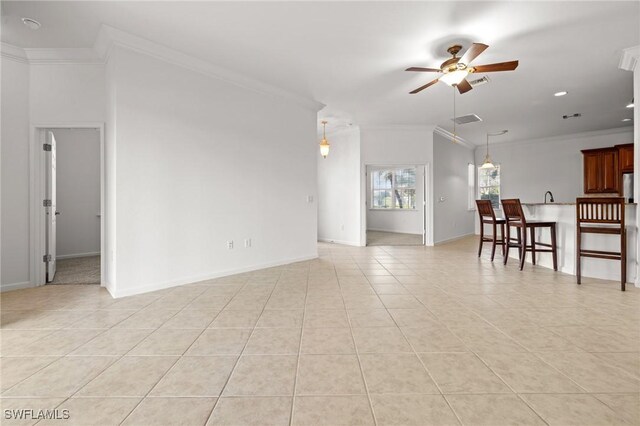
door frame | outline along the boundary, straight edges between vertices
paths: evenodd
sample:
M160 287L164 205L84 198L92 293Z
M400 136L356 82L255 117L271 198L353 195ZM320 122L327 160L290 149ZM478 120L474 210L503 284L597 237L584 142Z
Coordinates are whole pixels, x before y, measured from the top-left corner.
M29 227L30 235L30 280L32 285L41 286L46 284L46 267L42 259L46 246L45 234L46 230L46 217L42 203L46 196L46 175L45 171L46 163L45 153L42 148L43 138L46 130L65 129L95 129L99 131L100 145L100 213L101 217L100 232L101 257L100 266L100 285L105 286L105 258L106 250L105 227L106 220L105 213L105 161L104 122L57 122L55 123L31 123L30 128L30 165L29 170L30 174L29 185L30 192L29 209L30 223Z
M433 181L431 173L431 168L430 163L419 164L401 163L361 163L361 197L360 207L361 215L360 246L366 246L367 242L366 232L367 230L367 216L369 197L367 189L369 176L367 174L370 167L386 167L407 166L424 167L423 186L423 216L422 221L424 226L423 241L423 246L433 246L433 206L431 194L433 190L431 185Z

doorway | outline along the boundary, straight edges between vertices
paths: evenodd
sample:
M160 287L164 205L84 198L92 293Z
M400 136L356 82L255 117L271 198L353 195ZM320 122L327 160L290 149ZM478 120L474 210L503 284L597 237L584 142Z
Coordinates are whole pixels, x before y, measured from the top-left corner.
M32 268L35 285L52 284L103 284L104 269L103 265L104 231L103 216L104 192L103 125L99 124L74 126L60 125L34 126L32 142L32 198L31 207L33 255Z
M427 217L426 212L427 186L426 165L366 165L365 203L366 246L414 246L425 245L427 241Z

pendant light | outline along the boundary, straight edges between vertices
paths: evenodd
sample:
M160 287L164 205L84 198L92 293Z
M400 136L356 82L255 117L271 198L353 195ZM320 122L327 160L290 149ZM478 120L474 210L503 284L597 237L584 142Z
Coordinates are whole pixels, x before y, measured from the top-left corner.
M480 168L483 169L490 169L495 168L495 166L492 161L489 154L489 137L492 136L497 136L505 134L509 131L507 130L503 130L498 132L492 133L487 133L486 140L486 155L482 165Z
M330 144L328 142L326 138L326 134L325 133L327 121L321 121L321 122L323 126L323 137L320 143L320 152L322 156L325 160L329 153Z

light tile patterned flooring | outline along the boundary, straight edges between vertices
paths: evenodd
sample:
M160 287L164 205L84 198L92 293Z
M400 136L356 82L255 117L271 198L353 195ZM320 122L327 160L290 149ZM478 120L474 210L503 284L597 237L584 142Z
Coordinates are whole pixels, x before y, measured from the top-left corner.
M320 259L114 300L99 286L49 286L2 294L1 409L21 409L69 409L70 420L37 423L110 425L197 424L300 424L505 425L512 424L591 425L640 424L640 290L632 286L623 294L616 283L588 280L579 287L572 277L529 265L521 273L514 262L507 266L475 256L475 238L436 247L392 247L358 248L320 244ZM34 423L3 420L3 425Z

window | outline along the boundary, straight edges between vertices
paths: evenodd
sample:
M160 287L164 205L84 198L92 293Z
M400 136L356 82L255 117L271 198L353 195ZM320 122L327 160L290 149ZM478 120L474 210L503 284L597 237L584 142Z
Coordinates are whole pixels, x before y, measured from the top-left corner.
M372 171L371 176L371 196L372 200L371 205L373 209L416 209L416 167L412 168L382 169Z
M475 204L476 195L475 188L475 179L476 169L474 164L469 163L468 166L468 210L475 210L476 205Z
M500 166L497 164L495 168L484 169L480 168L478 170L478 190L480 199L487 200L491 200L494 209L500 209Z

